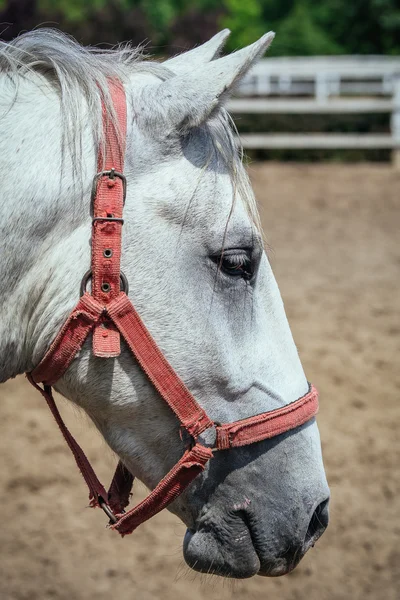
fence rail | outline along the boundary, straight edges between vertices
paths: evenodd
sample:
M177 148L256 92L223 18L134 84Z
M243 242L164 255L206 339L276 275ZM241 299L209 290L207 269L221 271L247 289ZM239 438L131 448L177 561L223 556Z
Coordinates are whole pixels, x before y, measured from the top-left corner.
M256 133L243 135L241 139L245 148L263 149L274 148L388 148L393 150L394 164L400 168L400 57L360 57L345 56L341 57L275 58L260 61L239 87L235 98L229 102L228 109L235 114L338 114L387 113L391 115L390 134L313 134L309 133L297 134L272 134Z
M256 113L260 114L283 113L295 114L298 113L306 114L315 113L389 113L395 110L395 104L393 100L371 99L367 98L355 99L341 99L333 98L323 102L311 99L276 99L252 98L240 99L232 99L228 104L229 111L235 113L245 113L249 114Z
M240 137L243 147L250 149L330 149L392 149L396 147L391 135L387 134L315 134L247 134Z

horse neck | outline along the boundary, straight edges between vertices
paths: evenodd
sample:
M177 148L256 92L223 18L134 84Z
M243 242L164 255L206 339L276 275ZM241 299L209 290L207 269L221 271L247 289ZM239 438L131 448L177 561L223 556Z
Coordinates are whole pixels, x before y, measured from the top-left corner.
M40 80L20 78L17 99L13 104L15 88L4 75L0 80L0 97L5 108L0 124L1 215L0 224L1 255L0 270L0 308L1 312L0 335L0 382L34 367L76 299L73 291L79 289L79 279L89 263L89 246L90 222L88 200L91 180L95 167L95 156L91 131L83 132L82 143L83 151L79 165L81 178L74 177L72 159L67 147L63 152L62 119L59 96ZM82 122L86 121L82 112Z

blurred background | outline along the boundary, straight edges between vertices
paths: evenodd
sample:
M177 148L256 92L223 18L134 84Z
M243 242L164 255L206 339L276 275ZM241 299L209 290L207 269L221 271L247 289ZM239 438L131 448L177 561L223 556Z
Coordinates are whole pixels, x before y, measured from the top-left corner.
M58 27L85 44L111 45L125 41L143 45L157 59L179 53L207 40L225 26L233 31L226 50L241 48L272 28L278 34L266 57L243 83L229 105L246 149L248 167L272 253L271 259L306 373L321 391L320 428L326 469L332 493L330 527L293 573L280 579L255 578L238 583L194 574L183 565L181 546L185 527L166 511L123 540L105 529L102 512L86 510L86 489L42 399L20 378L0 386L0 482L3 511L0 551L0 600L127 599L258 600L266 598L285 600L398 600L400 596L399 504L400 328L399 312L400 228L400 6L398 0L200 0L0 0L1 37L7 41L21 32L41 25ZM110 477L115 460L86 418L60 399L63 414L104 480Z
M230 107L235 116L241 133L268 132L270 137L244 137L243 141L251 159L385 161L390 160L394 145L400 146L400 81L395 95L394 79L400 77L400 5L398 0L326 0L319 2L308 0L129 0L0 0L0 20L3 40L10 39L22 31L42 25L56 26L77 38L81 43L107 46L129 40L135 45L144 44L149 53L157 57L170 56L201 43L225 27L233 31L225 49L232 51L250 43L271 29L279 32L267 55L275 60L259 66L255 82L240 91L247 97L277 97L313 99L333 98L349 100L358 98L358 102L331 102L329 106L317 106L315 102L268 105L247 102ZM285 61L280 57L309 57L308 61ZM392 96L397 98L397 121L393 115ZM333 58L323 61L316 61L310 58L321 55ZM285 132L286 137L272 135Z

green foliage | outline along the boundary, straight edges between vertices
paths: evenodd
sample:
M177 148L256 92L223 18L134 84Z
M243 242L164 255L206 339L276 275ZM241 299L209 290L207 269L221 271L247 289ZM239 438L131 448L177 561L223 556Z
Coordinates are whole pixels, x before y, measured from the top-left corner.
M179 9L176 0L159 0L158 2L154 2L154 0L141 0L139 3L152 26L157 30L161 30L162 31L168 28L173 20L177 16Z
M61 13L67 21L73 23L82 21L88 18L91 12L102 8L106 5L107 0L57 0L57 12ZM54 13L54 2L51 0L38 0L38 7L43 13L47 13L49 14Z
M265 33L265 28L263 24L261 7L258 0L228 0L224 0L224 6L227 12L220 20L221 28L229 28L232 33L228 41L227 50L233 50L250 44L260 37Z
M327 55L340 53L341 49L339 45L335 43L325 31L316 24L312 17L312 12L304 0L297 0L292 9L279 25L278 34L273 44L269 53L271 55L302 56L314 55L318 54Z
M398 0L344 0L329 0L329 2L320 2L313 6L313 14L317 23L325 31L329 31L332 37L343 49L346 54L400 54L400 6Z

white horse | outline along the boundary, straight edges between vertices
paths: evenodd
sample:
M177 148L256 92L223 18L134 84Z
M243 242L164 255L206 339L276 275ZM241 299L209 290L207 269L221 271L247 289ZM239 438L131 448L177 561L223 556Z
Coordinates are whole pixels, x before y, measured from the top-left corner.
M223 31L203 45L161 64L142 59L140 51L126 47L111 51L84 48L59 32L39 29L0 46L0 170L1 174L0 353L0 382L35 368L79 297L80 280L90 264L90 188L102 139L101 95L107 97L107 77L121 78L128 100L126 169L128 192L124 215L122 268L130 283L130 297L168 360L206 411L215 421L230 422L280 407L306 394L308 386L288 324L281 297L262 243L255 201L238 153L224 104L235 86L263 54L274 36L270 32L252 45L223 58L217 57L229 32ZM327 527L329 494L323 466L317 425L314 419L295 430L252 445L217 453L205 471L170 508L188 527L184 542L184 558L194 569L232 577L285 574L294 567ZM111 447L133 474L153 489L184 451L176 418L160 398L125 347L119 358L105 360L92 356L88 342L55 388L86 411Z

